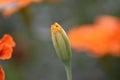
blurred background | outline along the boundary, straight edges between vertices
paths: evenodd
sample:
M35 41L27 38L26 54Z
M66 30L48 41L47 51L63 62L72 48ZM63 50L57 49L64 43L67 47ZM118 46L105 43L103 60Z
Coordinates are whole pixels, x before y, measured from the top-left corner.
M8 17L3 16L1 11L0 18L0 35L1 37L5 34L7 33L12 35L17 45L14 49L13 55L12 59L3 61L0 61L0 62L4 69L6 74L6 80L66 80L66 75L63 64L61 62L56 55L51 39L51 34L50 29L51 25L55 22L57 22L64 28L66 32L71 28L77 25L84 24L93 23L94 18L99 15L103 14L107 15L111 15L119 17L120 15L120 0L43 0L43 2L37 3L33 3L21 9ZM120 80L120 58L113 57L109 56L102 58L94 58L87 55L86 52L77 52L73 50L72 49L73 54L72 61L72 66L73 80Z

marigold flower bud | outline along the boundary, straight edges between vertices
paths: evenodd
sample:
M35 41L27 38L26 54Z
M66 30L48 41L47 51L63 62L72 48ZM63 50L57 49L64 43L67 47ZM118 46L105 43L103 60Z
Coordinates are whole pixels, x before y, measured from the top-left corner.
M55 23L52 25L51 26L52 39L54 47L58 56L63 62L65 64L69 64L71 60L71 55L72 57L71 50L69 40L65 32L61 26L57 23Z

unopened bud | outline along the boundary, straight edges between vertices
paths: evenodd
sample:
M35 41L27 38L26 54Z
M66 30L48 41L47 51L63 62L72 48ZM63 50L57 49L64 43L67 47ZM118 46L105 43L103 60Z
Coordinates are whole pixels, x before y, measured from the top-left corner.
M64 63L66 64L70 62L71 60L71 55L72 57L71 50L69 40L65 32L61 26L57 23L55 23L52 25L51 26L52 39L54 47L58 56L63 62Z

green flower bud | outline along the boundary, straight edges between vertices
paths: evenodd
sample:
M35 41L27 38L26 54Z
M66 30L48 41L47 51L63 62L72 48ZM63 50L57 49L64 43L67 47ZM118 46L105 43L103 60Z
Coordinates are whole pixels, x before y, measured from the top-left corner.
M63 63L68 64L70 63L72 54L71 55L71 50L69 40L65 32L61 26L57 23L55 23L52 25L51 26L52 39L54 47L58 56L63 62Z

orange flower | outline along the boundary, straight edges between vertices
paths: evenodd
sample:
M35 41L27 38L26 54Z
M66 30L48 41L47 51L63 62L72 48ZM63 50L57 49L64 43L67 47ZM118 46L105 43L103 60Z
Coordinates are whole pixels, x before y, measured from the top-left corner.
M43 1L41 0L0 0L0 10L2 10L2 14L5 16L9 16L18 11L22 8L23 8L31 4L32 3L37 3Z
M4 80L5 79L5 75L2 67L0 65L0 80Z
M12 55L13 49L11 48L15 47L15 43L10 35L7 34L6 33L0 41L0 59L4 60L5 59L10 59Z
M83 25L72 29L68 32L68 36L70 40L71 44L71 47L79 51L81 50L85 50L90 51L93 56L98 56L98 57L106 55L108 53L109 53L115 56L120 56L120 19L116 17L111 16L107 16L103 15L98 17L97 17L94 23L94 24Z
M7 34L6 33L0 41L0 59L5 60L6 59L10 59L11 58L13 49L11 48L15 47L16 44L15 43L10 35ZM4 80L5 78L5 74L1 66L0 67L0 80Z

